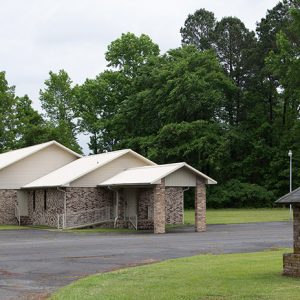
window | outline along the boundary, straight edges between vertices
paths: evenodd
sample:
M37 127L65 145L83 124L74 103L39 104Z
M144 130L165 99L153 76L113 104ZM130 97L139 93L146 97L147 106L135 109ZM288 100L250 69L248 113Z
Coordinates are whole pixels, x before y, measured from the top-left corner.
M34 189L33 194L33 211L35 211L36 205L36 193Z
M47 209L47 190L44 190L44 211L48 210Z

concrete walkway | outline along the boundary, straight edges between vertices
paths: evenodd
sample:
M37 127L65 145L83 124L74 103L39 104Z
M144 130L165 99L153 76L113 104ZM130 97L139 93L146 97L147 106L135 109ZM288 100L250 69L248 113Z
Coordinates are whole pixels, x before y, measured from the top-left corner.
M23 230L0 231L0 299L42 299L56 289L84 276L95 273L109 271L129 266L180 257L189 256L205 253L221 253L252 252L277 247L292 247L292 227L290 223L282 222L274 222L270 223L258 223L222 225L209 225L206 233L194 233L192 227L177 229L170 233L163 235L155 235L147 233L129 234L103 234L69 233L34 230Z

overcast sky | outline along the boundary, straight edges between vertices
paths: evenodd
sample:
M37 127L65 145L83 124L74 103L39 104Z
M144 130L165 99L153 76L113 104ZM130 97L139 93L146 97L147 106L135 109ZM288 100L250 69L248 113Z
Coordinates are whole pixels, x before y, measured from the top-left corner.
M35 108L40 109L38 97L40 88L42 88L44 80L48 78L48 72L64 69L68 72L74 83L81 83L87 78L92 78L105 69L106 63L104 55L108 44L125 32L132 32L138 35L142 33L148 34L160 47L162 52L180 46L180 28L183 24L188 14L200 8L204 8L213 12L218 19L227 16L237 16L245 23L247 27L254 30L256 22L265 16L267 9L274 7L279 0L180 0L84 0L0 0L0 18L1 22L0 31L0 71L4 70L10 85L16 85L16 94L21 95L28 94L33 101ZM86 138L81 137L80 142L86 151Z

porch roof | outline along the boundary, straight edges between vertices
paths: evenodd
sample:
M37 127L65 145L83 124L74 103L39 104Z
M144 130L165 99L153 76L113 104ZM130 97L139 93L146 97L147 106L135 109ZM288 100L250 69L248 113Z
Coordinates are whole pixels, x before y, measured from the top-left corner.
M275 203L283 204L287 204L300 203L300 187L293 191L289 193L288 193L277 200L276 199Z
M184 162L179 163L167 164L162 165L148 166L131 168L123 171L112 177L100 183L99 186L105 186L128 185L148 185L160 183L161 179L169 175L182 168L186 168L197 176L201 177L206 179L207 184L216 184L217 182L211 178L192 167Z

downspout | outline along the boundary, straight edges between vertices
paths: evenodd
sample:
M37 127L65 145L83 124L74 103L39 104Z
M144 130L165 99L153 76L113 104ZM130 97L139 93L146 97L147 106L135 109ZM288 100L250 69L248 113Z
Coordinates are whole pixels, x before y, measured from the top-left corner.
M108 190L109 189L115 192L116 192L116 215L114 221L114 228L116 228L117 222L119 218L119 193L117 189L114 189L110 186L108 186Z
M183 219L182 223L183 225L185 221L184 216L184 192L189 190L190 188L191 187L187 187L182 190L183 192L183 198L182 207L182 211Z
M66 207L67 209L66 202L66 191L63 189L59 189L61 188L57 187L57 190L64 193L64 212L63 217L64 215L63 221L63 225L62 223L63 229L64 229L66 225Z

